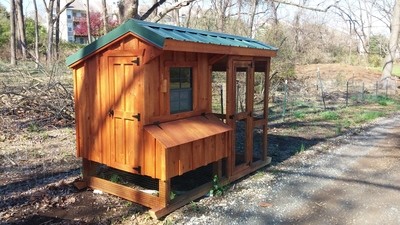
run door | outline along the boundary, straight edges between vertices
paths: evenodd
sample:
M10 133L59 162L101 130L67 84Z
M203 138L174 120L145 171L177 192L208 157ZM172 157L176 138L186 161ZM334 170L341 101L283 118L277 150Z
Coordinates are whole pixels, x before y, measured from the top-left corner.
M246 169L251 165L253 140L252 135L252 123L253 95L252 97L254 83L253 74L252 61L233 61L233 67L231 71L231 82L229 95L231 99L229 106L230 110L229 120L233 131L232 143L234 152L232 161L233 169L233 173Z

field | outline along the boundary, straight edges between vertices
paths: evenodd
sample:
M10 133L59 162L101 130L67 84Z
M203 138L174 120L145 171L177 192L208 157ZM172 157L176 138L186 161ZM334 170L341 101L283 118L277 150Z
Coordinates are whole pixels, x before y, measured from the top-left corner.
M15 69L3 65L0 70L0 220L5 223L30 224L56 223L61 224L159 224L170 221L180 216L184 210L198 210L192 204L174 212L163 221L156 221L150 218L145 207L105 194L97 194L89 189L79 190L76 185L80 178L80 159L75 157L75 134L73 118L72 91L72 79L69 71L55 67L48 71L39 71L32 69L32 65ZM268 150L272 158L272 165L277 165L303 151L338 136L359 131L364 126L377 118L390 116L400 109L400 104L397 92L397 82L388 89L380 87L378 83L380 75L378 71L362 67L334 64L298 66L296 70L297 77L284 82L273 83L269 111L270 117L268 143Z

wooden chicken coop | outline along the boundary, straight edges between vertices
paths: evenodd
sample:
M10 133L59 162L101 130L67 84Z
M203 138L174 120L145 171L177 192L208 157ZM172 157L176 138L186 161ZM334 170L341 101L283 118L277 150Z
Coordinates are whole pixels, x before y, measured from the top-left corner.
M147 22L132 19L67 58L66 63L73 70L75 107L77 156L83 158L83 176L89 186L141 204L150 208L153 215L158 218L205 194L210 190L213 176L218 175L221 183L225 184L252 172L270 163L267 151L268 94L270 63L272 57L276 56L277 49L249 38Z

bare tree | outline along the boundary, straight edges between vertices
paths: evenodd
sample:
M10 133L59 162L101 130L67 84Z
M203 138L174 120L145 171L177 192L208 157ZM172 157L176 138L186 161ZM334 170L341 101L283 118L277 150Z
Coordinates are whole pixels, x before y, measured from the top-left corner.
M212 0L211 2L214 9L217 15L217 27L218 31L223 32L225 31L225 27L229 16L228 17L228 13L229 9L235 4L231 1L233 0Z
M34 6L34 11L35 17L34 15L35 29L35 58L36 68L39 68L40 59L39 50L39 32L38 15L37 4L36 0L33 0Z
M54 54L53 48L54 24L61 14L63 12L64 12L67 7L72 4L75 0L70 0L65 4L63 8L58 11L58 13L54 13L54 6L55 0L49 0L48 3L44 0L43 1L47 14L47 30L47 42L46 59L48 64L52 63L52 58ZM59 1L61 0L56 0Z
M381 79L386 79L384 78L390 77L393 69L393 63L395 59L395 55L398 48L398 43L400 28L400 0L396 0L392 16L391 23L391 31L389 41L389 50L385 58L382 75L381 74Z
M180 0L174 3L170 6L165 8L161 11L160 11L156 17L152 19L153 22L157 22L159 21L170 12L176 9L179 9L183 7L187 6L191 3L195 1L196 0Z
M11 54L10 59L10 64L15 66L16 64L16 34L15 15L15 0L10 0L10 33L11 31L10 40L10 50Z
M91 27L90 17L89 0L86 0L86 15L87 29L87 33L88 43L91 43L92 41L91 30L90 25Z
M59 49L60 37L59 32L60 34L60 21L58 16L56 19L55 17L55 28L54 26L55 32L55 56L58 61L59 58ZM56 3L55 10L57 16L60 12L60 0L57 0Z
M105 35L108 31L108 17L107 4L106 0L102 0L102 4L103 18L103 31Z
M23 0L16 0L16 10L18 29L18 46L21 51L23 59L26 59L27 54L26 45L25 25L25 23L23 9Z

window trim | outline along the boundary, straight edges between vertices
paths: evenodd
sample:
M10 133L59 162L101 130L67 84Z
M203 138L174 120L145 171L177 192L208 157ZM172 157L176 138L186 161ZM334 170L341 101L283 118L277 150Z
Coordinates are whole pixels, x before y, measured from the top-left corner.
M185 66L172 66L170 67L169 68L169 113L172 114L176 114L188 112L192 112L193 110L193 101L194 97L193 84L193 67ZM172 86L171 79L171 69L175 69L189 69L190 71L190 87L188 88L183 88L182 85L181 73L179 73L179 88L176 88L172 89L171 84ZM177 93L183 93L187 92L189 94L185 97L189 97L190 99L186 100L190 102L184 102L186 103L190 103L190 105L187 110L186 108L182 109L179 106L177 111L172 111L171 97L172 93L172 92ZM183 101L180 97L178 101L177 101L179 105Z

